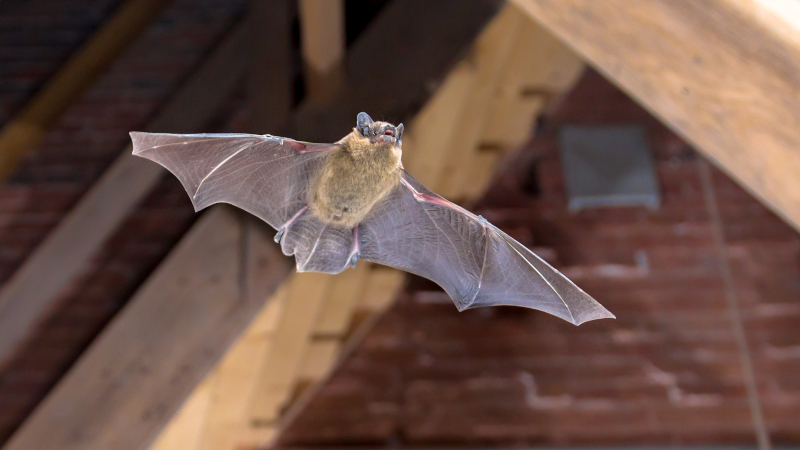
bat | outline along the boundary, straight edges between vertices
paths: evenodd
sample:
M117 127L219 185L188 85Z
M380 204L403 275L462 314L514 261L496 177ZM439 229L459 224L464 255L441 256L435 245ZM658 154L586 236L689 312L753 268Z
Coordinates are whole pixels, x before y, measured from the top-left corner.
M278 231L275 239L286 256L294 255L298 272L308 271L337 274L363 260L397 268L432 280L446 291L459 311L471 308L498 305L522 306L549 313L576 325L595 319L615 317L610 312L550 265L482 217L444 199L422 185L404 170L401 162L403 126L373 120L364 112L358 114L355 129L337 142L328 144L304 142L270 135L234 134L173 134L132 132L133 154L159 163L177 177L189 195L196 211L221 202L232 204L260 218Z

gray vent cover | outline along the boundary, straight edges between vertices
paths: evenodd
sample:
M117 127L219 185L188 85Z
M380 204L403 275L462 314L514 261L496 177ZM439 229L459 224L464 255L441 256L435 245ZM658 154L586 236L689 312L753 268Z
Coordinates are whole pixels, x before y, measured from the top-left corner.
M598 127L576 126L563 126L559 132L560 149L565 176L570 211L577 211L585 208L605 206L634 206L643 205L653 209L658 208L660 201L657 179L651 154L648 148L644 129L639 126L606 126Z

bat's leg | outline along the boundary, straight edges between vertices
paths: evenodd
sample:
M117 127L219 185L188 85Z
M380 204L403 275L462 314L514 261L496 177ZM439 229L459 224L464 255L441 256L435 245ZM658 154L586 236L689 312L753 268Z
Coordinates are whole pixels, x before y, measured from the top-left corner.
M353 247L349 255L348 259L348 263L351 268L355 268L358 260L359 252L359 226L360 225L356 224L353 230L354 236L354 240Z
M276 235L275 234L274 240L276 243L280 243L283 236L288 229L294 221L298 218L307 210L308 210L308 206L305 206L299 210L296 214L285 223L281 227Z

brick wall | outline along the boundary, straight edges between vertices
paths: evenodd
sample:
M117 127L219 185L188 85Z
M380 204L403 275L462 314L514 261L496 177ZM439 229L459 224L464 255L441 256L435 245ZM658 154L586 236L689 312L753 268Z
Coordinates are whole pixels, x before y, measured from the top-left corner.
M718 256L700 178L701 156L601 77L591 70L499 180L476 210L526 244L552 249L557 267L618 316L618 320L590 322L577 328L544 313L516 308L481 309L458 313L445 295L430 283L417 279L283 436L281 446L319 446L348 444L477 446L484 445L751 444L755 442L739 355L727 307ZM800 443L800 237L716 168L713 177L748 342L753 355L759 392L772 438L777 443ZM557 129L564 124L622 124L644 125L655 160L662 194L662 207L655 212L640 208L611 208L568 214L557 145Z
M175 0L140 37L60 119L43 144L22 165L9 182L0 187L0 282L5 281L129 143L128 131L142 129L219 40L241 13L243 0ZM93 267L64 294L57 308L43 326L41 331L0 376L0 444L4 441L62 375L191 224L195 216L182 188L172 177L166 177L126 221L96 257ZM17 3L17 7L0 9L0 35L0 57L18 64L40 46L48 59L40 64L42 70L20 69L18 73L2 72L0 84L8 86L8 79L25 78L18 91L0 91L0 104L9 112L53 71L59 62L113 11L114 2L60 0ZM41 22L45 37L32 35L14 44L13 27L17 12ZM63 46L47 39L55 24L63 24L71 41Z
M109 14L120 4L122 0L41 0L34 1L15 0L7 0L0 3L0 123L4 123L20 108L23 103L59 66L86 38L90 36Z

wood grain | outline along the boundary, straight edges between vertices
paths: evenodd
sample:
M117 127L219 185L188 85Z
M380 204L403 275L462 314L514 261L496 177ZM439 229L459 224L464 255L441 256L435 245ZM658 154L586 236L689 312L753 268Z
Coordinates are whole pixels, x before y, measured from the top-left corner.
M676 1L646 0L631 2L623 0L594 1L586 0L514 0L531 16L576 50L609 78L691 143L796 229L800 230L800 71L800 41L795 28L790 28L774 14L766 14L763 3L737 0Z
M100 336L6 445L5 450L40 449L81 450L104 449L139 449L155 438L167 419L175 413L185 399L253 318L266 299L247 301L241 281L242 261L239 250L241 237L240 216L227 207L219 207L207 212L134 296L129 304ZM269 265L263 272L274 290L290 270L287 261L274 246Z

